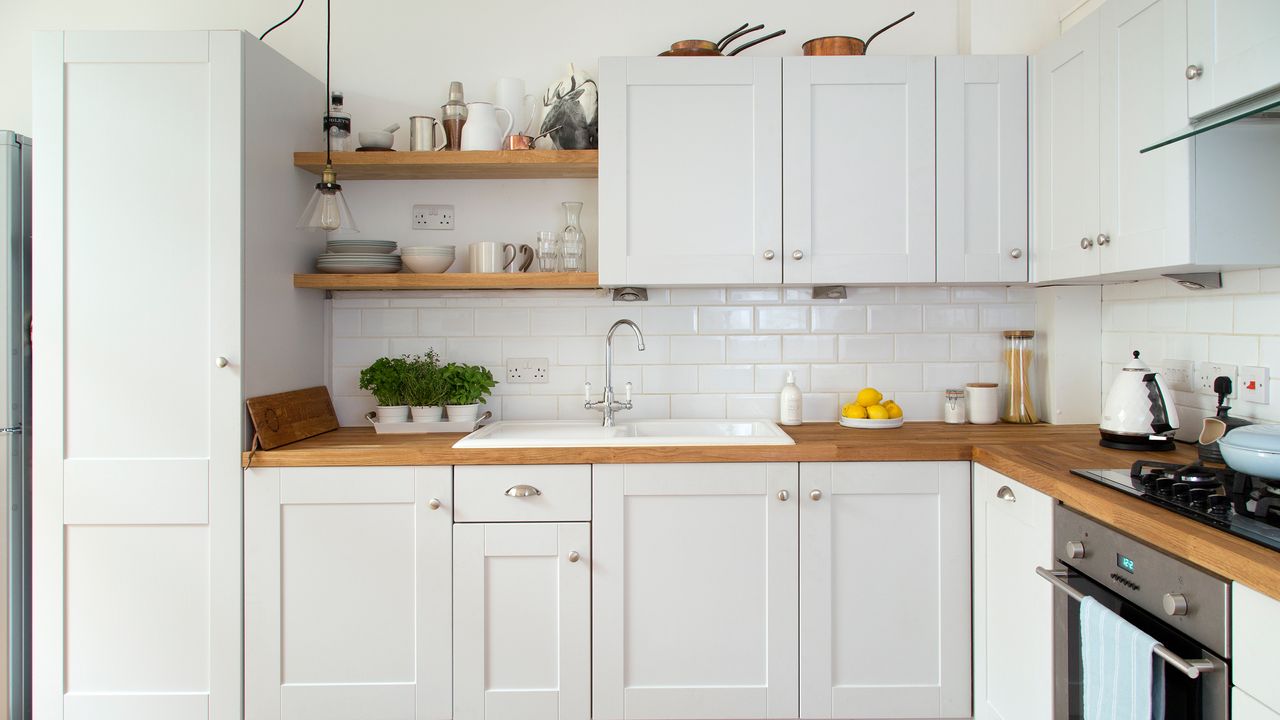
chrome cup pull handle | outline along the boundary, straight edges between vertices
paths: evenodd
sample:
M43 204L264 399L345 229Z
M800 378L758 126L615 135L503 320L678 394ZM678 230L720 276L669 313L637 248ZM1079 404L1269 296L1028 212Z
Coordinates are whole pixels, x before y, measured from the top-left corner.
M996 497L999 499L1010 502L1016 502L1016 497L1013 491L1007 486L1001 486L996 493Z
M524 484L521 484L510 487L505 491L505 495L511 497L522 498L542 495L542 493L539 489L533 486Z

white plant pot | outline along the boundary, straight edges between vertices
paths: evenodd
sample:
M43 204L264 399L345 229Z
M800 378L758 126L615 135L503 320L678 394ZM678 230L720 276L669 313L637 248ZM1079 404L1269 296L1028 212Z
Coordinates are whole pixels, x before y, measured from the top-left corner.
M480 403L465 405L446 405L446 406L449 421L473 421L478 417Z
M405 405L391 406L380 406L376 406L377 418L379 423L396 423L409 421L409 406Z
M437 422L441 420L443 409L441 406L410 406L410 410L413 422L417 423L422 422Z

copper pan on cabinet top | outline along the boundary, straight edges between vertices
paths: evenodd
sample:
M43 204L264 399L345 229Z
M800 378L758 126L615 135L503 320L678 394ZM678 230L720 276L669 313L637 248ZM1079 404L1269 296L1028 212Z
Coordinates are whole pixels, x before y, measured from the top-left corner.
M857 37L836 35L819 37L806 41L802 46L804 56L858 56L865 55L867 48L872 41L882 33L915 15L914 11L873 33L865 42Z

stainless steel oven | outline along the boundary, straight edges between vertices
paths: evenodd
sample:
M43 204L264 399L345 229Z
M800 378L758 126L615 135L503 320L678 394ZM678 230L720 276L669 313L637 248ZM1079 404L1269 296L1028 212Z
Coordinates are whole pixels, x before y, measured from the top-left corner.
M1088 595L1157 640L1156 654L1165 662L1164 703L1166 720L1227 720L1230 685L1229 666L1230 650L1229 583L1202 570L1059 505L1055 510L1054 537L1060 569L1037 568L1037 573L1055 586L1055 719L1074 720L1081 718L1082 699L1079 612L1080 600Z

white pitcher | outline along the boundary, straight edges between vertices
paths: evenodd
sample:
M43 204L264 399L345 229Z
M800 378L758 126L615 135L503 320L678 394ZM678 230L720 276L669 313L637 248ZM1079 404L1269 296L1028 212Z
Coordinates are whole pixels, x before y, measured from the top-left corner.
M501 147L503 138L510 133L513 125L512 113L506 108L486 102L472 102L467 104L468 116L466 123L463 127L461 149L465 151L470 150L497 150ZM505 129L499 126L495 111L500 111L507 115Z

